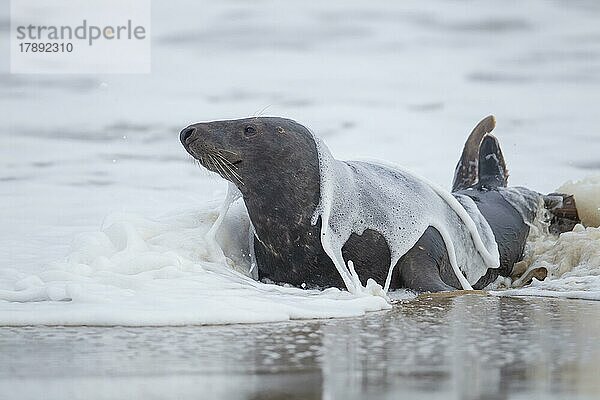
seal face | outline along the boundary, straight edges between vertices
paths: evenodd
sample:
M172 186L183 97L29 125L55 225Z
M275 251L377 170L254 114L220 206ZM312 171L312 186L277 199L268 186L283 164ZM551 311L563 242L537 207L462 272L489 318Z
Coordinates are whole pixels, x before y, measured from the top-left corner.
M181 131L180 139L185 149L207 169L218 174L236 185L243 193L254 194L258 190L267 190L282 177L294 178L292 171L319 167L315 152L315 145L311 133L303 126L292 120L273 117L263 117L201 123L190 125ZM266 184L262 179L274 179ZM249 173L253 179L244 179ZM304 180L315 178L315 176L307 176Z
M321 178L319 167L319 153L313 135L307 128L292 120L274 117L261 117L191 124L180 132L180 139L187 152L206 168L236 185L242 194L250 219L255 230L254 246L259 278L304 287L310 286L344 288L344 283L334 264L324 250L320 238L322 220L319 218L313 226L311 220L320 202ZM453 188L457 193L471 198L492 229L500 252L501 268L490 269L472 286L479 290L494 281L498 275L510 275L514 263L520 261L529 231L528 223L535 213L530 210L521 210L505 199L499 190L506 187L508 175L503 156L496 138L488 134L494 127L494 119L490 116L482 121L471 134L457 168ZM453 271L445 244L439 231L430 225L411 249L399 259L392 272L390 289L405 287L420 291L437 291L458 289L461 285ZM355 270L363 285L369 277L380 283L385 282L390 268L391 254L388 243L380 232L368 229L359 235L353 232L342 248L343 260L353 260ZM530 190L532 197L541 196Z

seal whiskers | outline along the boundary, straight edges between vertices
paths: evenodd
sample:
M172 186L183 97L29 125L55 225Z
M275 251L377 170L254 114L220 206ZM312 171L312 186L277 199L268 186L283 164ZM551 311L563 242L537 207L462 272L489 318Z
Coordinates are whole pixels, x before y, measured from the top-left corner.
M240 184L244 185L243 179L241 177L235 170L239 169L232 163L222 155L218 152L214 154L219 158L219 163L229 171L229 176L234 178L238 180Z
M226 178L230 178L230 175L226 172L222 166L220 161L216 158L215 158L213 154L210 154L209 156L212 162L213 167L215 168L217 173L218 173Z

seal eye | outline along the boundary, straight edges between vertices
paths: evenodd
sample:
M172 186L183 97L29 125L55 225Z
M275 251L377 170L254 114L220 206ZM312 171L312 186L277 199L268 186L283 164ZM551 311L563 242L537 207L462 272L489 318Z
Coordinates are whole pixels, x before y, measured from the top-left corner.
M252 137L256 135L257 133L257 132L255 128L251 126L247 126L244 130L244 135L247 137Z

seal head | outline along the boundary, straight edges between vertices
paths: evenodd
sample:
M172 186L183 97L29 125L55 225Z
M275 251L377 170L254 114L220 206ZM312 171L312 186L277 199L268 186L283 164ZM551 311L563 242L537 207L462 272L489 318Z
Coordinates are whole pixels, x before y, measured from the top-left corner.
M259 117L234 120L207 122L192 124L181 131L180 139L187 152L204 167L236 185L242 194L250 219L255 230L254 246L259 268L259 277L295 285L324 283L334 286L344 287L334 267L324 269L323 264L330 263L323 251L319 239L319 224L311 225L311 219L320 199L320 182L318 154L313 135L307 128L292 120L273 117Z
M318 182L318 160L313 136L304 126L292 120L274 117L261 117L232 120L207 122L192 124L181 131L180 139L187 152L209 170L218 174L236 185L246 195L260 194L277 184L282 178L289 179L300 177L299 182L314 179ZM299 170L315 169L309 177L298 174ZM250 175L252 179L244 179Z

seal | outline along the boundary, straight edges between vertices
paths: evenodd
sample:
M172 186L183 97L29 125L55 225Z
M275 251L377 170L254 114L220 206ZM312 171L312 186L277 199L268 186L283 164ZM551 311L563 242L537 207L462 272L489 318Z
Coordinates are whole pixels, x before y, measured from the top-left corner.
M216 173L236 186L240 191L254 229L254 254L258 267L258 279L304 287L327 287L350 288L340 269L323 244L324 225L323 216L315 213L323 201L323 162L319 143L306 127L293 120L275 117L252 118L195 123L180 132L180 141L189 154L208 170ZM561 195L545 196L524 188L507 188L508 171L497 139L489 133L495 128L495 119L491 115L479 123L468 138L455 172L453 195L475 219L479 217L492 232L500 263L484 271L471 287L482 290L499 276L510 276L515 263L521 260L530 228L541 207L547 206L551 211L562 210ZM395 248L390 248L389 236L380 230L369 228L351 233L341 247L342 262L350 268L363 286L369 278L388 289L407 288L417 291L445 291L465 288L464 277L457 273L454 251L442 229L432 225L426 227L415 242L390 268ZM378 176L389 172L376 164L334 161L353 173ZM560 227L571 226L563 217L573 213L555 213L561 216ZM397 183L393 180L388 184L400 187L405 177L398 175ZM454 239L468 241L467 234Z

